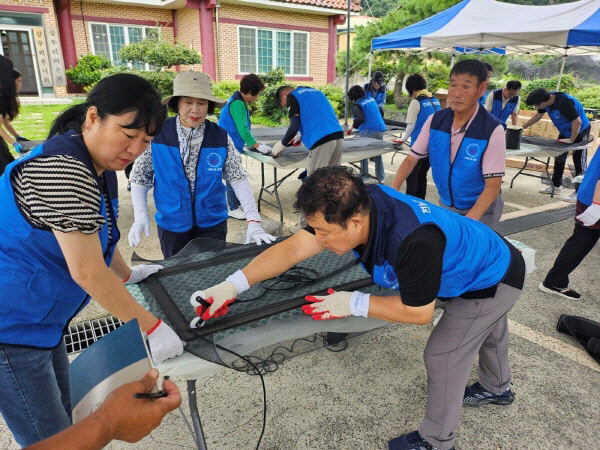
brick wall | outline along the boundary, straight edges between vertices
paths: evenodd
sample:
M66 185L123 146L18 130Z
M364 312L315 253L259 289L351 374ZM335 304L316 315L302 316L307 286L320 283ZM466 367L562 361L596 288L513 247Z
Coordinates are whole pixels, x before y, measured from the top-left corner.
M201 41L199 25L199 12L197 9L183 8L176 11L178 28L177 35L177 40L200 53L201 53ZM180 71L185 71L194 69L201 72L201 64L193 66L189 65L184 65L180 66Z
M73 21L73 29L78 59L87 54L93 53L92 40L89 31L89 20L82 21L80 16L89 17L94 17L93 22L103 22L100 18L132 20L131 24L140 26L135 21L150 21L156 24L156 26L172 23L172 14L170 9L147 8L124 5L105 4L100 3L75 0L71 0L70 4ZM161 37L173 42L173 27L165 26L160 26Z
M309 31L309 59L308 76L314 78L310 83L321 84L327 83L328 31L328 17L324 15L306 14L228 4L222 4L219 11L220 24L219 28L221 60L217 57L217 67L220 68L221 80L234 80L239 73L238 28L238 23L228 23L222 19L229 19L260 22L270 24L289 25L291 31L296 27L306 27L322 29L324 31ZM258 26L268 28L268 25L262 25Z

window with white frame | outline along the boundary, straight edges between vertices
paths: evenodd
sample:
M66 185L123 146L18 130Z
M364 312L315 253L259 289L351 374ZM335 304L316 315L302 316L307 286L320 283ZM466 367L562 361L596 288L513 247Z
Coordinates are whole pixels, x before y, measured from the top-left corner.
M93 53L108 58L115 65L125 64L119 59L118 52L123 46L140 41L146 37L158 37L159 29L155 27L134 26L113 24L95 23L90 23L90 32L93 49ZM146 70L152 70L153 67L143 63L127 64L137 69Z
M238 33L239 73L246 73L256 72L263 73L275 68L281 68L286 75L308 76L308 60L309 36L307 32L291 31L285 31L252 27L245 27L239 26Z

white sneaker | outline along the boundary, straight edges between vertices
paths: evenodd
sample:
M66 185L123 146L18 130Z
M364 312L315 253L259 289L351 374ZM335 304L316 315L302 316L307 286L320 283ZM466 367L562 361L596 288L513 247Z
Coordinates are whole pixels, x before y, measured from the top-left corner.
M539 190L539 193L548 194L552 194L553 191L554 193L555 194L562 193L563 189L563 187L562 186L556 187L554 187L554 192L552 189L552 185L550 185L546 187Z
M245 214L242 209L243 208L237 208L234 210L229 210L228 213L229 217L239 220L245 220L246 218Z
M570 195L562 197L562 200L571 203L576 203L577 201L577 192L575 191L573 191Z

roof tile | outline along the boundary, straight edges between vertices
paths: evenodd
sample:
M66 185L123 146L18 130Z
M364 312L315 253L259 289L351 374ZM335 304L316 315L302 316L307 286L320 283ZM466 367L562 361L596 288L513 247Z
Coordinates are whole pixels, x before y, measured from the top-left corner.
M347 0L278 0L278 1L290 3L304 4L311 5L328 8L337 9L347 10L348 5ZM355 12L361 11L360 0L351 0L351 10Z

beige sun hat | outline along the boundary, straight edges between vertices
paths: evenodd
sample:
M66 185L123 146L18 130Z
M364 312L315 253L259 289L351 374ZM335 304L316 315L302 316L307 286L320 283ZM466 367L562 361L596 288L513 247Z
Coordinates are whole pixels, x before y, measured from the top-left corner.
M207 74L195 71L186 71L178 74L173 81L173 94L164 98L162 102L163 105L168 103L171 98L183 96L204 99L214 102L217 107L222 107L226 104L227 100L221 99L213 96L211 88L211 79Z

